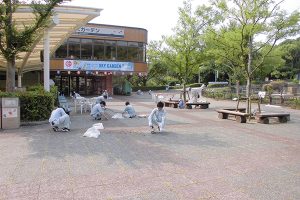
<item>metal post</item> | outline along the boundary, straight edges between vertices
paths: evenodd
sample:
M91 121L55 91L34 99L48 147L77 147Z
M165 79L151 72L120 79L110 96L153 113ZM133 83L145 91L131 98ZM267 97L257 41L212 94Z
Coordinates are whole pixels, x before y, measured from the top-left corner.
M198 81L199 85L201 83L200 74L200 66L199 68Z
M44 56L43 54L44 60L44 87L45 91L50 91L50 55L49 57L50 52L50 48L49 41L50 41L49 36L49 32L47 29L44 33Z
M22 75L20 74L18 74L18 88L21 88L22 86Z

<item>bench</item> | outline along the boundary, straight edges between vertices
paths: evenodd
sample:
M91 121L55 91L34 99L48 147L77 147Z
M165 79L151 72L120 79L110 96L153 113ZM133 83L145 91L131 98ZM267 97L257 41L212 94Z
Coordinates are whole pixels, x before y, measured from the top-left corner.
M195 103L186 103L186 108L188 109L192 109L192 107L194 104L196 108L197 107L199 106L200 109L207 109L208 108L210 103L206 102L197 102Z
M223 110L236 111L242 112L245 113L246 112L246 108L223 108Z
M179 101L174 100L170 100L168 101L163 101L163 102L165 106L165 107L169 107L178 108Z
M290 120L290 114L286 113L256 113L256 119L258 123L268 124L269 122L269 118L271 117L275 117L279 119L277 120L281 123L285 123Z
M247 113L236 111L225 109L224 109L215 110L218 112L218 118L223 119L228 119L229 114L230 115L234 115L237 122L242 123L246 123L246 118L249 117L249 114Z

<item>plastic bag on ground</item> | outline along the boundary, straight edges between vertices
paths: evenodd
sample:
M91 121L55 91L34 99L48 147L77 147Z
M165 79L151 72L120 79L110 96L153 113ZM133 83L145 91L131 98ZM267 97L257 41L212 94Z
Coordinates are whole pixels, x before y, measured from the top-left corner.
M86 137L98 138L99 134L100 136L100 131L94 126L93 126L87 130L84 134L83 136Z
M122 113L117 113L113 115L112 118L115 119L123 119L124 117L123 118Z
M94 126L92 127L95 127L97 129L104 129L104 127L102 123L97 123L92 125Z

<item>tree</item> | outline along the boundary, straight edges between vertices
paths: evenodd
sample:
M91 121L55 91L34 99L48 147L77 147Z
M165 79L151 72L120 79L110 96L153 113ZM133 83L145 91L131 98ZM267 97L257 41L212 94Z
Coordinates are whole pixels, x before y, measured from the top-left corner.
M248 100L247 112L250 113L250 107L251 83L255 71L263 66L265 59L270 53L278 42L279 41L287 37L296 35L299 31L299 19L300 17L299 12L294 12L290 14L283 10L281 10L279 6L284 0L277 2L273 0L214 0L213 4L218 11L222 13L223 19L221 28L216 26L215 30L215 34L218 35L220 34L219 30L225 27L230 27L231 24L236 24L233 30L236 35L233 41L234 43L239 44L236 49L239 55L235 62L239 63L247 82L246 96ZM267 46L271 47L266 51L260 51ZM223 49L226 49L229 45L225 44Z
M18 54L21 52L25 52L29 50L31 46L37 38L37 33L43 32L49 23L50 16L52 15L52 9L56 6L65 0L32 0L28 5L26 1L10 0L3 0L0 4L0 54L5 58L7 62L6 79L6 91L10 92L14 91L15 87L15 74L16 70L15 63L16 59L19 59ZM18 7L26 5L31 7L35 16L34 23L27 25L23 23L23 28L18 28L13 18L13 14L17 11Z
M205 28L211 24L214 20L215 13L213 13L211 7L201 6L197 8L194 14L192 12L192 7L191 0L184 1L183 8L179 8L179 19L177 25L174 29L175 32L173 36L166 37L164 38L165 46L163 45L161 52L161 56L169 66L170 70L174 72L175 77L183 84L184 96L184 101L186 101L185 90L186 92L186 85L193 75L198 72L200 66L203 61L204 55L203 53L204 45L202 37L202 34ZM197 15L199 17L194 17Z
M162 84L166 84L167 83L168 75L169 75L168 71L168 66L164 59L162 58L160 50L163 42L161 41L151 41L148 46L147 55L148 64L149 68L148 74L147 76L148 80L151 80L156 83L160 85ZM163 74L164 76L161 75Z
M284 62L283 64L275 67L271 74L273 76L277 78L285 78L290 79L295 78L295 74L299 74L300 72L300 38L293 40L287 40L279 44L276 49L281 52L281 56Z
M228 74L229 78L229 82L237 82L237 84L244 81L243 72L240 67L242 63L240 59L240 52L239 47L240 43L235 39L239 37L239 32L236 31L237 27L236 23L231 23L226 27L221 27L220 30L217 30L212 27L208 28L205 34L206 50L206 54L210 56L210 60L217 64L213 66L213 70L217 65L219 69L221 69Z

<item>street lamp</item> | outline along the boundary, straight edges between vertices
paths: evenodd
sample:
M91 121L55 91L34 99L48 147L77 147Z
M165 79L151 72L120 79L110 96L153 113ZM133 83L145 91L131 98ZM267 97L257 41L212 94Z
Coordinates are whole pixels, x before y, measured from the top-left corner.
M199 85L201 82L200 75L200 71L201 67L199 67L198 80Z
M215 70L215 82L217 82L218 76L218 70Z

